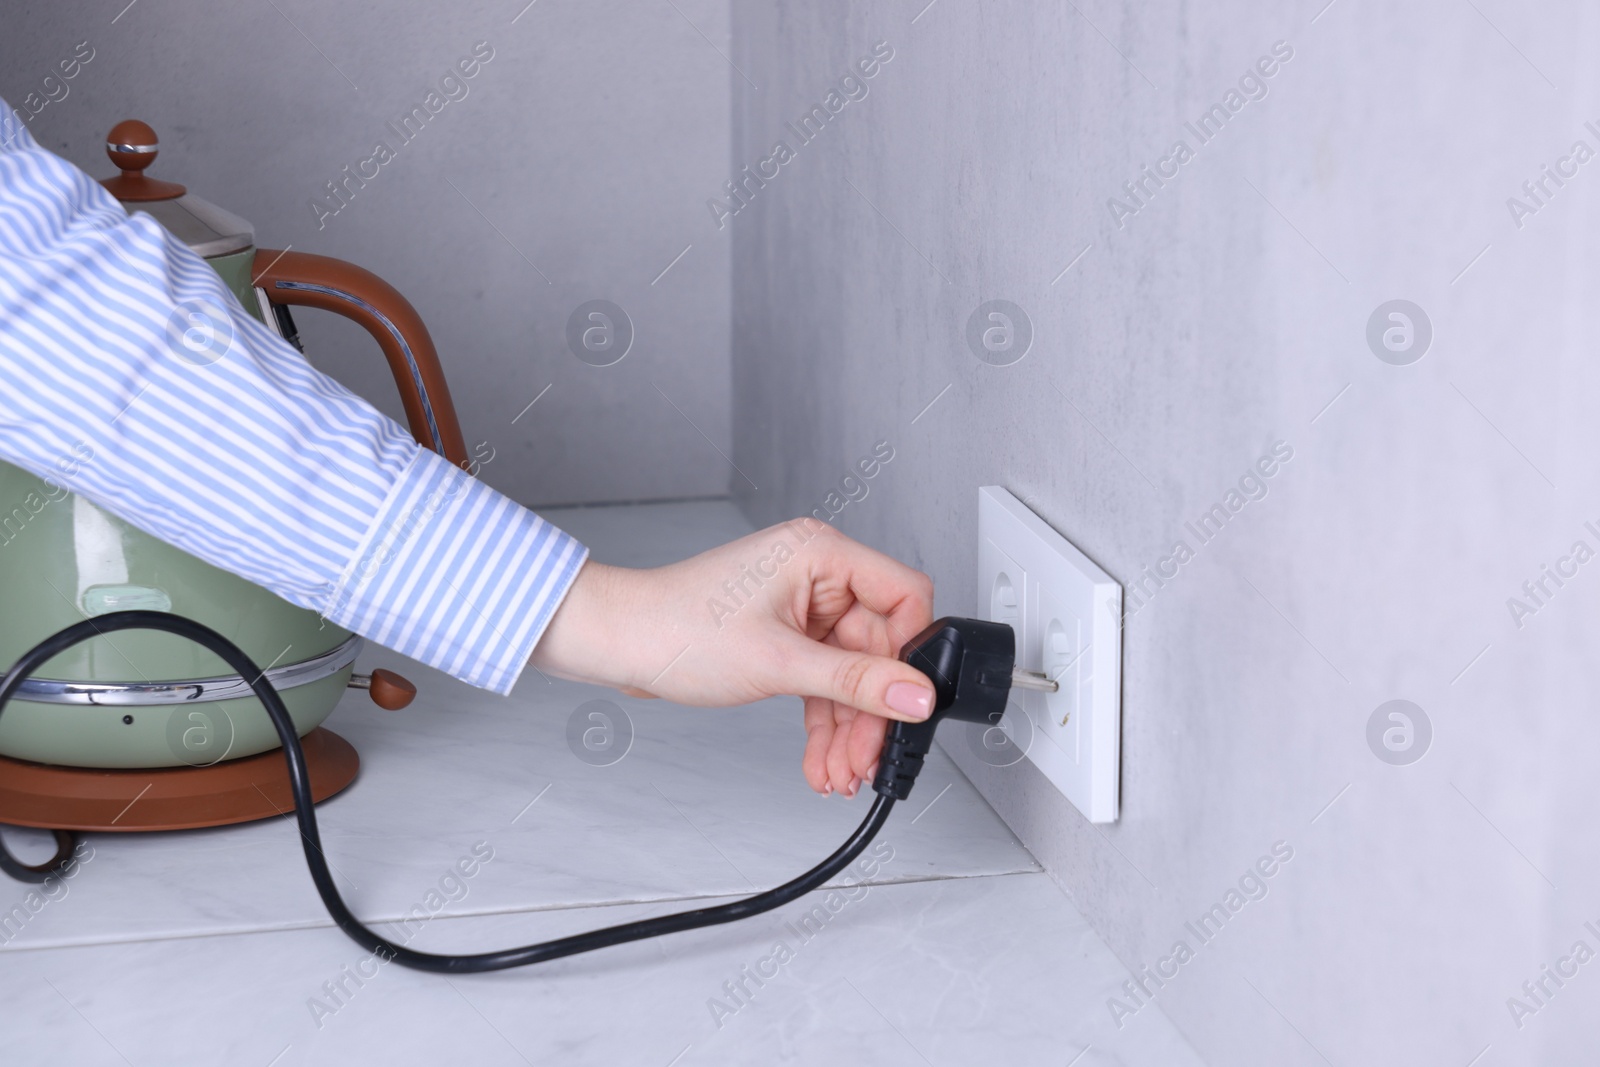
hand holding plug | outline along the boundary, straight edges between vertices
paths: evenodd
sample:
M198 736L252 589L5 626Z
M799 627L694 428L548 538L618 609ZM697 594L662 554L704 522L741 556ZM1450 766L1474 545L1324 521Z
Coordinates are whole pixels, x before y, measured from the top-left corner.
M874 772L889 721L920 722L933 713L935 689L924 672L894 657L897 650L932 621L932 584L926 576L813 520L805 519L764 530L676 564L645 571L587 562L534 651L532 664L552 674L691 705L733 706L779 695L802 695L807 739L802 769L812 789L853 796Z

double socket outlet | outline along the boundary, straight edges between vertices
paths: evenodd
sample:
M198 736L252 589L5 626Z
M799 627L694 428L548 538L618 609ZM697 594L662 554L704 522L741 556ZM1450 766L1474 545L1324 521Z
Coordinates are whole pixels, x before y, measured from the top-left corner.
M979 609L982 618L1011 624L1017 635L1017 666L1045 674L1060 685L1055 693L1015 690L1001 727L1010 742L1007 751L1020 750L1093 824L1116 821L1119 801L1122 589L1119 584L1003 487L990 486L979 489Z

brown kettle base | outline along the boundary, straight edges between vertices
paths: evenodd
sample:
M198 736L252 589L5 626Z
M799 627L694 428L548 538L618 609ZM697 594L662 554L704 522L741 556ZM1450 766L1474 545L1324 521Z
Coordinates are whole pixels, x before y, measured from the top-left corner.
M256 755L203 767L109 770L48 765L0 757L0 824L72 831L123 832L179 830L234 824L292 813L293 804L283 750L275 749ZM346 788L357 776L360 760L352 744L330 730L318 727L301 738L315 801L319 803Z

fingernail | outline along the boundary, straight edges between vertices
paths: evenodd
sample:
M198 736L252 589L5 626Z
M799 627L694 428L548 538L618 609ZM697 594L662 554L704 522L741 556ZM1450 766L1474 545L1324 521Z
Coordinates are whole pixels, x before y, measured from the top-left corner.
M853 777L846 794L850 798L854 798L858 791L860 783L860 779Z
M876 761L869 770L866 778L869 779L875 780L878 772L878 764Z
M895 711L919 720L927 718L931 713L932 693L930 689L910 682L895 682L888 688L885 699L888 706Z
M826 784L822 794L825 796L830 795L834 792L831 782Z

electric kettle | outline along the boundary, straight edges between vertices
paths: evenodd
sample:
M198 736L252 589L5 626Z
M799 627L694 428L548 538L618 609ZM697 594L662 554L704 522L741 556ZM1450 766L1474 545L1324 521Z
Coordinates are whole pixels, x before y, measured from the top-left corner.
M83 618L133 608L185 615L226 635L268 671L302 737L320 725L349 685L364 687L384 707L402 707L416 691L396 675L351 676L362 639L260 587L158 540L52 482L0 461L0 584L8 610L0 614L0 671L42 638ZM280 742L245 679L231 673L214 654L167 633L135 631L100 636L56 657L24 685L0 722L0 757L68 768L201 768L274 750ZM106 153L122 173L101 183L131 212L144 211L209 263L248 313L299 349L290 307L320 308L353 319L373 336L389 361L411 431L423 446L466 468L466 450L433 342L412 304L376 275L341 260L298 252L255 248L251 224L171 183L144 174L159 152L156 134L146 123L128 119L109 131ZM66 825L41 817L31 825ZM185 825L182 814L163 826Z

